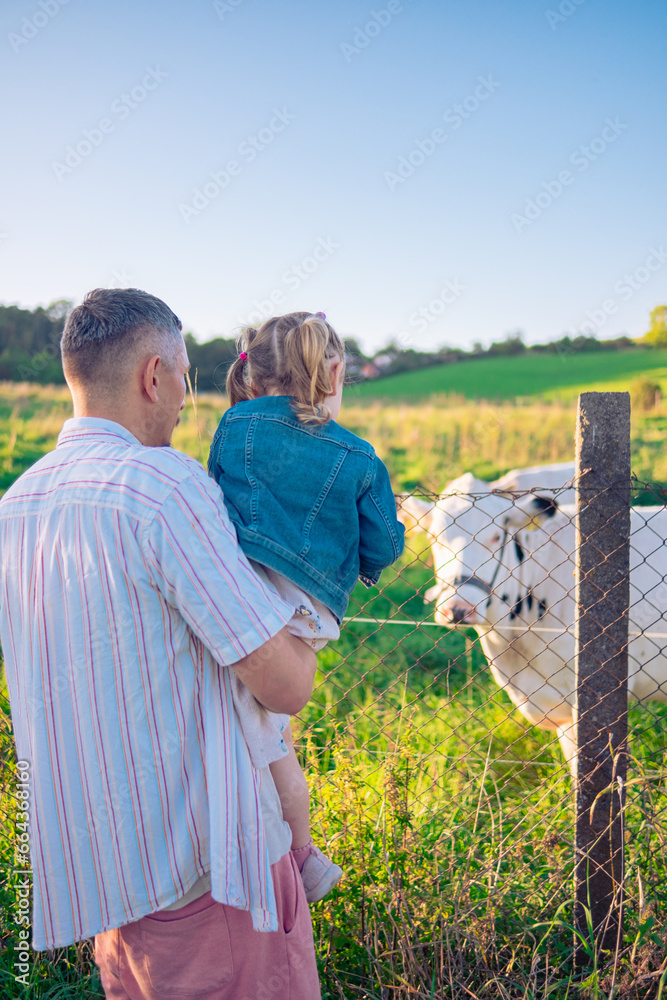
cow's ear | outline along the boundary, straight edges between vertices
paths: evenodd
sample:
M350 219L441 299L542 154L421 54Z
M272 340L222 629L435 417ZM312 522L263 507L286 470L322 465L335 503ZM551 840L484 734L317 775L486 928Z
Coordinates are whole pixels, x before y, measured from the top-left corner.
M552 495L528 494L517 499L507 513L505 521L506 526L514 530L526 529L531 530L544 526L555 514L558 508L558 503Z
M408 496L400 499L397 508L397 517L404 525L408 534L421 530L430 531L432 514L435 507L435 503L421 500L413 496Z

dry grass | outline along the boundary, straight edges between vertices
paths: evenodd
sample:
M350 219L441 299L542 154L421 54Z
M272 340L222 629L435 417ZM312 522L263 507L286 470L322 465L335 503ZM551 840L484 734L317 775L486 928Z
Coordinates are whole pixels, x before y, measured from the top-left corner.
M484 401L473 403L449 395L421 403L344 403L340 423L371 442L387 465L397 492L421 487L437 492L450 480L468 470L489 481L514 467L573 460L574 453L575 406L571 403L490 404ZM0 491L43 453L53 447L64 418L72 413L68 390L31 384L0 383ZM640 480L667 482L667 449L663 448L667 426L667 399L648 411L638 411L633 418L633 469ZM173 445L206 463L209 443L227 404L225 397L211 393L198 393L196 412L190 401L174 434Z

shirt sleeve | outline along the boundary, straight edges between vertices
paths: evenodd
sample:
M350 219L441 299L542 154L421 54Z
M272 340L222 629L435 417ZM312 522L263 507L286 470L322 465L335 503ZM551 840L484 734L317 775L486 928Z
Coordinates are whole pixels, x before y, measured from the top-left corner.
M233 664L259 647L280 631L293 615L294 609L282 600L268 582L262 581L252 568L238 543L235 530L228 517L221 490L201 469L179 484L171 493L147 529L145 551L157 587L170 605L178 609L187 624L221 664Z
M383 569L392 564L403 552L405 527L397 520L396 504L387 469L383 462L375 455L373 473L370 486L358 501L360 536L360 578L369 585L377 583Z

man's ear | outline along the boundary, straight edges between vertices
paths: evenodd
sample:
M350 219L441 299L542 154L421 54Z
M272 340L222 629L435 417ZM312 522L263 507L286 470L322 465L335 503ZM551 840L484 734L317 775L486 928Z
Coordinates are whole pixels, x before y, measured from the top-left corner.
M155 355L146 359L141 368L140 372L141 386L144 393L152 403L158 402L158 387L159 381L158 368L161 363L161 359L159 355Z
M526 529L533 530L538 527L543 527L547 521L554 517L558 508L558 503L553 496L534 494L528 494L516 500L506 516L505 526L514 530Z
M423 501L413 496L409 496L402 500L397 511L398 520L405 525L408 534L421 530L429 531L431 523L431 517L436 503Z

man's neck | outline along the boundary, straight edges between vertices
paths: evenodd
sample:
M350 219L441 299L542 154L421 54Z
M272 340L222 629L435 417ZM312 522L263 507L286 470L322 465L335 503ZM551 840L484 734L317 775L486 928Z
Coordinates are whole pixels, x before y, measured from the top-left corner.
M73 407L74 417L79 418L91 417L108 420L118 424L127 430L142 443L146 443L142 437L144 422L130 407L124 407L120 405L110 405L89 400L82 396L73 394Z

